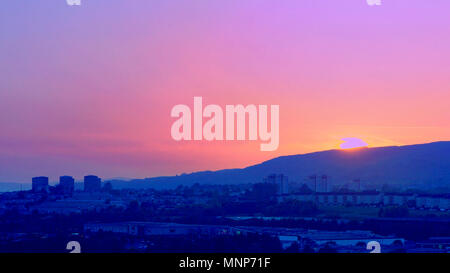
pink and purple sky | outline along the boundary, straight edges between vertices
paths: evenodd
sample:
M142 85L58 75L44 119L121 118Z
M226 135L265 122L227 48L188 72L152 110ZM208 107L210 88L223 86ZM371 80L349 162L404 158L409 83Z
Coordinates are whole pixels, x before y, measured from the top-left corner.
M7 0L2 2L0 10L0 182L29 182L32 176L47 175L54 182L59 175L72 175L78 179L87 174L96 174L102 177L147 177L210 169L243 167L281 155L302 153L339 148L343 138L351 137L363 139L370 147L421 143L450 139L450 0L384 0L382 6L368 6L365 0L294 0L290 1L242 0L211 1L207 0L132 0L83 0L80 7L68 7L64 0L29 1L21 0ZM276 152L260 152L259 142L175 142L169 134L173 120L169 112L175 104L192 104L194 96L202 96L205 104L280 104L280 146Z

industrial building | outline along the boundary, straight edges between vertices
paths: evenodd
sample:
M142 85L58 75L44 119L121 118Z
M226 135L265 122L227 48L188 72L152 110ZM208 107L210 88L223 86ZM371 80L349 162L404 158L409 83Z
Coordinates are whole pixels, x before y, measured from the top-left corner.
M374 205L397 206L408 206L414 203L416 208L450 210L450 195L420 195L405 193L382 193L375 191L368 191L366 192L352 192L348 193L332 192L322 193L324 192L308 193L286 194L278 196L278 201L294 200L315 202L320 204L339 205Z

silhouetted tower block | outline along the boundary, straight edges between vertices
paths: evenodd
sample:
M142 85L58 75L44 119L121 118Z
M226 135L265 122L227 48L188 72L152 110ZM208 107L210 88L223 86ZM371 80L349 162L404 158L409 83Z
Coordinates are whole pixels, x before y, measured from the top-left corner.
M101 179L98 177L93 175L89 175L84 177L84 191L87 192L100 192L101 190Z
M317 192L317 175L315 174L310 176L309 175L309 179L312 181L314 188L314 192Z
M327 192L328 190L328 176L326 175L322 175L321 178L319 185L318 189L317 187L317 192Z
M59 183L62 193L70 195L74 192L74 178L70 176L61 176L59 182Z
M272 174L263 179L264 183L269 183L276 184L277 188L277 193L280 194L287 194L289 193L288 182L288 178L286 175L282 174Z
M263 179L263 182L266 183L276 183L276 176L278 175L274 174L271 174L269 175Z
M47 192L48 190L48 181L49 181L48 177L40 176L42 177L36 177L32 178L32 191L35 192Z

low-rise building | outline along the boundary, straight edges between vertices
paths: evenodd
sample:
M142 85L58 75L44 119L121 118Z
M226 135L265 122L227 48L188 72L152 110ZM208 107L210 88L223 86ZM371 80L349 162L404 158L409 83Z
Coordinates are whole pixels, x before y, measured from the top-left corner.
M41 204L30 207L30 211L37 211L41 213L52 213L63 214L80 213L88 211L99 211L106 208L111 207L117 207L126 208L126 203L119 201L92 200L83 200L65 199L63 200L58 200L51 202L45 202Z
M404 193L385 193L383 196L383 204L386 205L392 205L401 206L406 205L408 201L416 199L414 194Z
M449 210L450 208L450 195L448 194L441 195L425 194L421 194L423 195L418 195L416 199L416 207L420 208L424 208L431 209L431 208Z
M279 195L278 200L279 202L291 199L291 200L308 201L315 202L320 204L339 205L374 205L397 206L413 206L414 202L417 208L437 209L446 210L450 210L450 194L432 195L428 194L418 195L407 193L382 193L375 191L369 191L365 192L342 193L338 192L317 193L303 193Z
M119 223L89 223L84 226L84 230L87 232L109 232L122 233L130 235L160 236L183 236L191 234L202 235L208 235L239 234L243 232L238 228L228 226L204 225L194 225L186 224L151 222L121 222Z
M339 205L348 205L346 204L355 205L363 205L361 204L373 205L382 203L383 199L381 193L377 192L346 193L326 192L319 193L300 193L296 194L280 195L277 200L281 201L291 199L302 201L309 201L318 203L322 204Z

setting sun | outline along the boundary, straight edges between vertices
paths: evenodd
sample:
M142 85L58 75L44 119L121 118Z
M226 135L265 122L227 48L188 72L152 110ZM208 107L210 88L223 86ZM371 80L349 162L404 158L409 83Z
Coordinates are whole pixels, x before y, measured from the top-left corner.
M348 138L342 138L343 143L340 144L340 148L343 149L351 149L356 148L367 147L368 145L367 143L362 140L358 138L355 138L352 137Z

